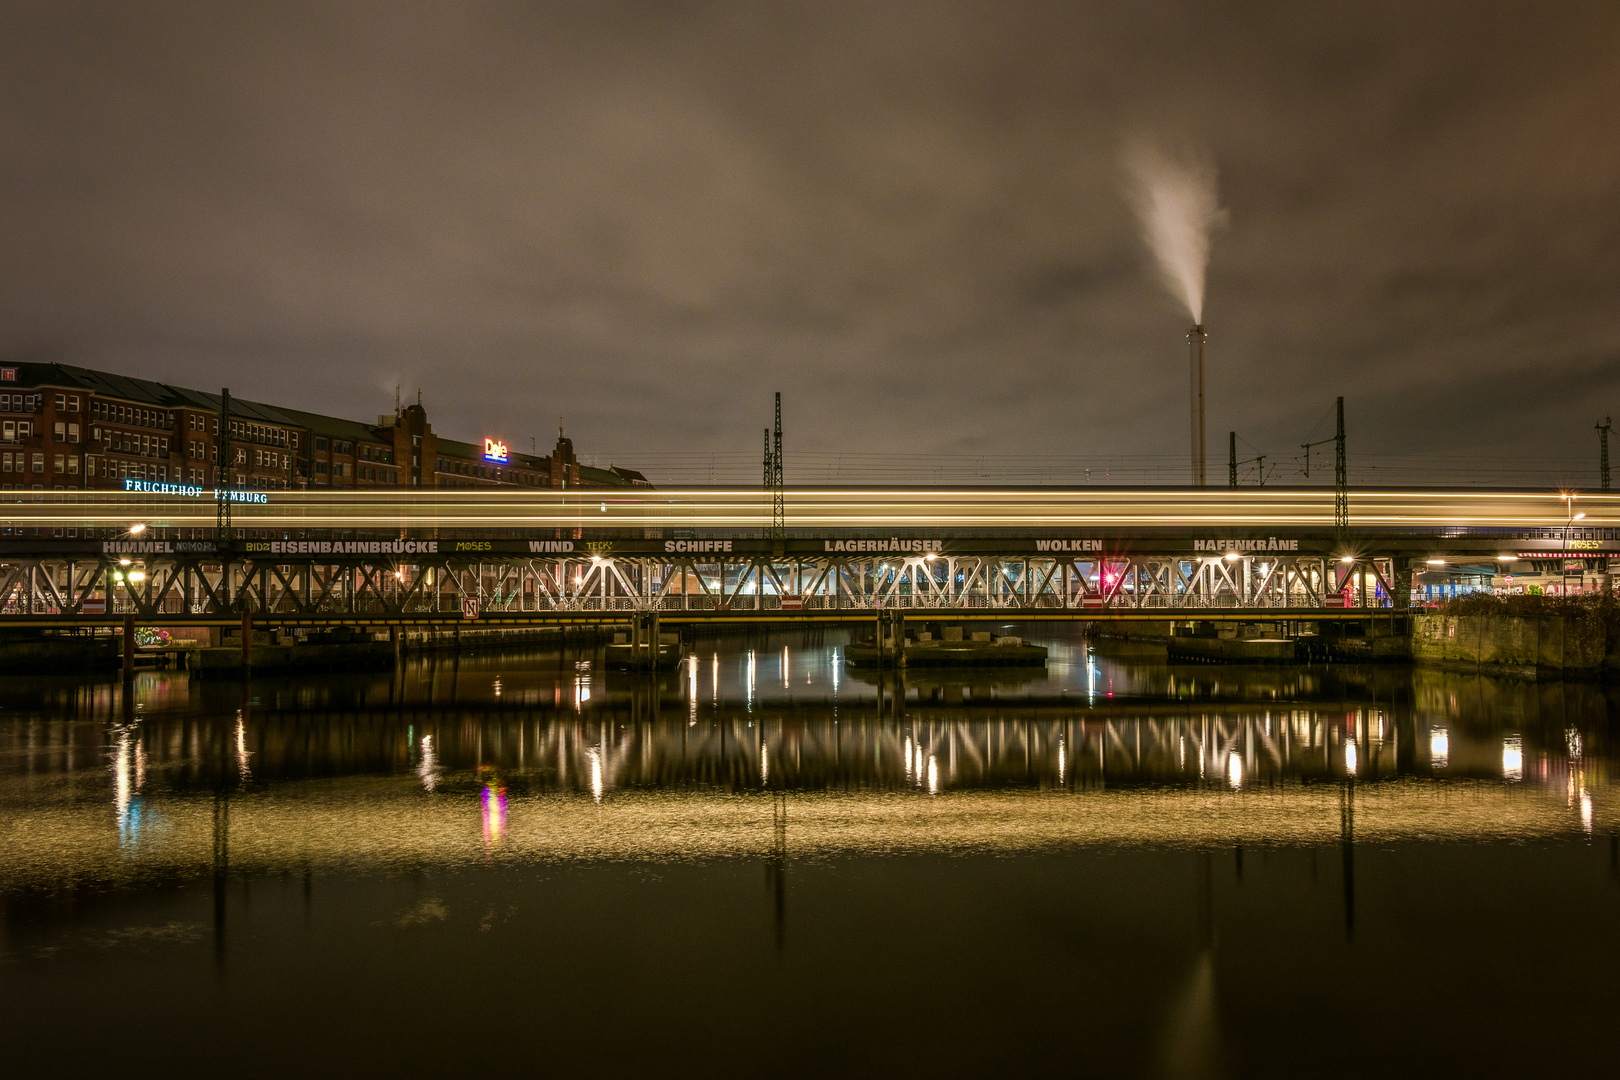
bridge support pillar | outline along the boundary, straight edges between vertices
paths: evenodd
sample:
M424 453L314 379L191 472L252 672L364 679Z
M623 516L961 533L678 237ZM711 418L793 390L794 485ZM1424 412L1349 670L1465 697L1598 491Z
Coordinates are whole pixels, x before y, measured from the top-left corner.
M134 669L135 643L135 625L133 613L125 613L123 624L122 660L122 669L125 677L132 676Z
M877 614L877 640L880 668L885 665L899 667L904 666L904 611L892 609L880 609Z

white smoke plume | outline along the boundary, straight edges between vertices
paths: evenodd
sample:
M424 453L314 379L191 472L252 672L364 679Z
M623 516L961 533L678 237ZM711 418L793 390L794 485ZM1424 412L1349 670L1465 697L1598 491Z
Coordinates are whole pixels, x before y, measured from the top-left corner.
M1204 151L1183 147L1172 150L1143 138L1130 144L1122 157L1128 181L1126 194L1141 223L1144 239L1155 256L1165 286L1185 305L1195 324L1201 324L1211 233L1227 219L1218 202L1216 167L1212 156Z

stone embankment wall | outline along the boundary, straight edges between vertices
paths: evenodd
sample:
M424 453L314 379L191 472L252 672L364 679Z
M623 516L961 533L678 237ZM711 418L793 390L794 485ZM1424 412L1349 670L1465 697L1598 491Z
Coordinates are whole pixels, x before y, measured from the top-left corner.
M1602 627L1590 621L1561 616L1471 615L1436 615L1422 615L1414 618L1412 644L1415 661L1461 670L1477 670L1533 676L1540 673L1582 677L1620 677L1620 656Z
M0 674L29 674L96 671L117 668L121 658L118 643L111 637L67 636L0 641Z

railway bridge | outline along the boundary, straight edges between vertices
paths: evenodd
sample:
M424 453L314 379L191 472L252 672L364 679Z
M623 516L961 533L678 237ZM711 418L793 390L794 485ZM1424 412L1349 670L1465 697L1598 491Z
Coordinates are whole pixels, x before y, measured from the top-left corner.
M1413 569L1490 564L1526 567L1577 561L1590 571L1606 571L1608 556L1620 553L1620 496L1603 493L1413 489L1351 491L1349 530L1336 520L1332 488L786 488L784 518L775 518L769 493L736 488L614 491L264 491L231 493L226 525L214 490L129 482L126 491L8 491L0 495L0 626L97 626L131 615L148 624L205 624L229 621L406 623L474 619L495 624L617 619L652 611L664 620L856 620L887 610L949 619L1347 619L1405 611Z

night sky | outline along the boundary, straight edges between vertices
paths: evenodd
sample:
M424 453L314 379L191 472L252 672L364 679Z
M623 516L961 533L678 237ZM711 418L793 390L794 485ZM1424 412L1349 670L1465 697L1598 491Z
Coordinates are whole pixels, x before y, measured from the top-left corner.
M1437 481L1457 462L1532 459L1546 480L1596 485L1596 420L1620 406L1620 5L1489 3L761 3L161 3L0 2L0 356L74 363L358 418L392 410L395 384L422 397L440 433L550 445L560 414L586 458L643 468L659 483L717 461L717 478L754 478L772 390L786 397L788 481L906 478L891 463L938 456L915 477L1083 479L1081 465L1130 460L1185 474L1187 313L1161 284L1124 191L1122 154L1140 140L1211 156L1227 221L1213 237L1207 301L1211 478L1224 483L1227 429L1285 462L1344 394L1354 460L1406 481L1417 458L1438 454Z

